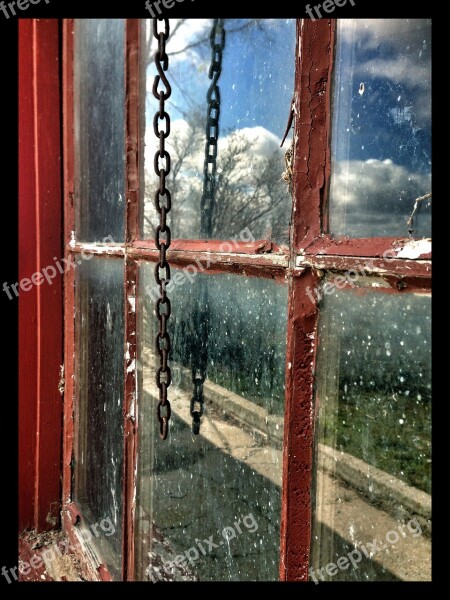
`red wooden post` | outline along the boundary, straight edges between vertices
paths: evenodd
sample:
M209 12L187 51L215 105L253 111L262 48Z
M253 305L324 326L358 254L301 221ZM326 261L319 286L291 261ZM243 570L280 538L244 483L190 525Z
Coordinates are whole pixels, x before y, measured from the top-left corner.
M19 473L19 529L34 528L40 531L51 529L58 525L60 516L61 485L62 400L58 388L62 361L62 276L58 268L62 257L61 137L60 122L59 20L24 20L19 21L19 249L19 282L47 269L48 280L35 276L36 283L19 285L19 448L20 452Z

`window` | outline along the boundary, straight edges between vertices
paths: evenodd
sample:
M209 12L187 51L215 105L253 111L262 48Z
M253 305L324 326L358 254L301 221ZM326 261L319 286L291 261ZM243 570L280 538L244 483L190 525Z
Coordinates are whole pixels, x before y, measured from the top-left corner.
M430 114L428 80L430 54L429 22L415 21L173 20L167 45L171 93L164 110L171 116L165 147L170 152L170 172L164 177L173 202L167 215L172 237L168 257L172 276L167 289L171 304L170 331L171 405L169 436L161 440L156 375L159 368L155 239L160 218L153 204L159 180L155 126L168 131L168 118L158 119L154 94L156 40L148 20L78 20L64 22L65 244L67 257L77 265L65 277L65 368L64 524L73 541L89 546L89 567L96 576L128 580L319 580L429 578L425 566L430 562ZM359 557L355 550L381 536L389 552ZM219 69L220 104L206 101L211 81L207 71ZM108 519L108 534L87 542L83 532ZM295 119L283 148L280 147L292 103ZM200 425L191 410L198 410L201 391L204 397ZM412 545L420 561L407 560Z

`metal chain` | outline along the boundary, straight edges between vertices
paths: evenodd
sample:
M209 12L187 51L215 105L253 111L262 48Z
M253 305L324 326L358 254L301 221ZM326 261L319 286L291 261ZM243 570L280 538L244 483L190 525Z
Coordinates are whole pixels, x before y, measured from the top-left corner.
M222 59L226 36L224 26L224 19L215 19L213 25L210 36L210 42L212 53L209 77L212 81L206 96L208 105L207 112L203 191L201 201L201 237L211 237L213 229L212 222L214 209L216 182L217 160L219 132L220 108L220 91L218 82L222 69ZM190 413L192 417L192 431L194 435L198 435L200 431L201 418L204 411L204 396L203 385L206 378L208 355L209 321L209 311L207 281L199 277L197 292L197 308L193 316L193 327L194 333L192 343L191 362L192 380L194 388L194 393L190 405Z
M159 289L159 295L155 309L159 324L159 330L155 340L156 351L159 356L159 367L156 374L156 384L159 390L159 401L157 407L157 416L160 427L160 437L165 440L168 434L168 426L171 414L171 407L168 398L167 390L171 383L171 370L168 364L168 358L171 346L170 339L167 329L167 322L171 314L171 304L166 292L166 287L171 278L170 267L167 261L166 253L171 243L171 233L167 221L167 215L171 208L171 195L166 186L166 178L170 171L171 164L170 155L165 146L165 141L170 133L170 117L165 108L165 101L171 96L171 87L165 74L168 68L169 60L166 51L166 42L170 33L169 19L155 18L153 22L153 35L158 41L158 48L155 54L155 63L158 73L155 77L152 91L154 96L159 102L159 110L155 113L153 122L154 132L159 141L159 148L154 155L154 170L159 179L159 185L155 194L155 207L159 215L159 224L156 229L155 238L155 244L159 252L159 260L155 267L155 279ZM164 31L158 31L158 22L164 22ZM158 90L160 80L164 85L164 89ZM158 128L164 120L164 129ZM165 203L161 205L162 197Z
M203 190L201 201L201 236L212 236L212 221L214 206L217 167L216 163L218 148L220 109L220 90L218 84L222 69L222 60L226 37L224 26L224 19L215 19L213 25L210 36L210 43L212 51L211 63L208 76L212 80L206 96L208 105L206 128L206 135Z
M192 431L194 435L198 435L200 431L200 420L203 414L205 405L203 387L206 378L208 355L209 321L209 310L207 282L204 278L199 278L196 283L197 287L197 304L196 308L193 312L193 332L191 347L191 364L192 380L194 388L194 393L190 405L190 413L192 417Z

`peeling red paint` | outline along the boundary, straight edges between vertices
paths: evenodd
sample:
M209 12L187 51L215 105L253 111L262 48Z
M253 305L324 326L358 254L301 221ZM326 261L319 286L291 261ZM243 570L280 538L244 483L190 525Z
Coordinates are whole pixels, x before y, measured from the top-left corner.
M172 247L167 253L168 260L170 265L182 268L190 265L195 267L200 271L206 271L210 274L214 274L226 272L251 276L271 278L277 280L285 280L286 270L288 263L287 257L271 255L242 255L214 253L204 253L172 250ZM156 250L131 248L127 254L137 259L145 259L156 263L160 255Z
M73 201L74 193L74 125L73 102L74 97L73 82L73 51L74 23L72 19L63 21L63 109L64 179L64 228L65 256L68 260L71 256L70 245L75 222ZM64 346L65 380L63 438L63 506L72 501L71 479L71 470L74 436L74 423L73 419L74 399L74 341L75 337L74 324L74 272L72 268L65 274L64 299L64 322L65 342ZM63 514L67 514L67 507ZM69 521L66 517L65 524Z
M300 259L297 266L303 268L307 267L334 272L343 272L351 270L356 270L362 275L377 274L396 277L414 277L418 279L430 279L432 272L432 266L430 261L423 262L414 260L400 259L392 259L388 258L384 259L359 256L346 256L312 255L307 254Z
M364 257L382 257L387 253L388 257L392 257L413 240L409 238L404 239L381 237L355 239L346 237L334 239L328 235L321 235L314 239L304 247L302 253L306 255L318 255L341 256L349 257L353 256ZM431 259L431 253L426 253L417 258L420 260L427 260Z
M247 242L238 239L220 240L196 240L176 239L171 242L171 251L178 250L188 252L202 252L244 254L279 254L284 255L289 253L289 247L282 245L278 245L268 240L258 240ZM137 249L156 249L155 245L153 240L139 241L133 242L132 246Z
M81 515L79 510L77 506L73 503L69 503L66 507L68 515L70 516L72 526L73 525L78 525L81 521Z
M138 263L127 257L125 265L125 311L124 370L124 379L125 383L123 412L124 420L123 505L122 570L123 581L134 580L134 544L137 437L135 417L137 398L136 373L136 333L137 317L136 313L138 276ZM140 237L141 225L139 220L142 183L143 172L140 171L141 161L141 133L145 125L141 118L140 103L143 94L140 85L146 79L140 77L143 67L140 58L140 43L142 28L141 20L128 19L126 23L126 113L127 117L126 142L127 149L126 170L127 201L126 210L126 241L131 243Z
M313 372L316 348L315 340L318 316L318 309L306 292L307 288L314 289L318 285L320 280L310 269L291 280L288 314L289 326L287 345L285 430L283 452L283 484L281 530L281 553L280 576L281 580L294 581L307 581L308 575L311 523L311 487L313 464L313 414L312 410L313 390Z
M334 45L335 21L324 19L314 21L306 19L300 21L298 26L299 48L297 52L296 91L296 123L294 151L294 175L293 179L294 199L294 215L293 244L295 249L300 250L322 233L323 226L322 217L324 212L325 197L330 171L329 145L330 133L331 71Z
M126 24L126 140L126 234L125 238L129 244L140 237L139 208L140 201L141 179L140 167L141 161L141 133L143 125L140 118L140 80L141 66L139 45L141 22L137 19L127 19Z

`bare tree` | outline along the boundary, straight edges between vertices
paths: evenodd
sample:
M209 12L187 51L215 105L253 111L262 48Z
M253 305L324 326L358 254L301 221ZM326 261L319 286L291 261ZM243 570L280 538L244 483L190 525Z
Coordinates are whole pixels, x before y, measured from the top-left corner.
M226 137L226 142L223 149L219 151L216 190L212 211L213 237L219 239L229 237L248 227L256 238L269 238L288 243L289 198L287 188L281 177L282 173L281 152L277 149L267 157L252 157L251 149L257 140L249 140L242 131L234 131ZM171 218L171 226L175 237L197 237L200 231L200 203L203 183L201 166L203 162L202 153L205 137L202 114L196 113L188 120L186 131L182 134L174 135L171 141L171 171L168 178L168 186L176 202L172 203ZM152 203L155 177L148 173L146 179L146 202ZM152 212L145 217L148 235L153 235L155 231L156 216Z

